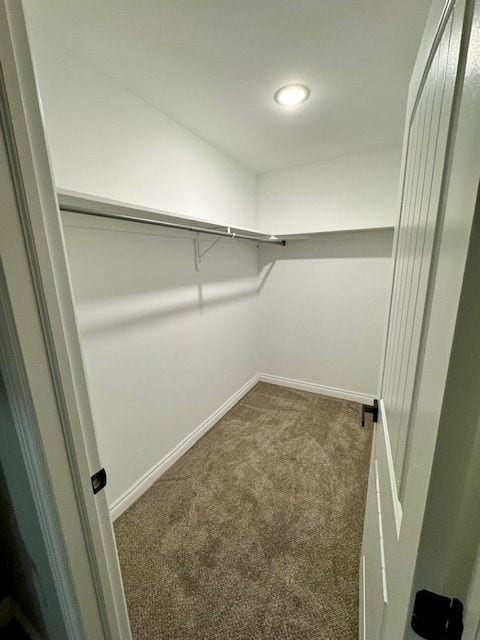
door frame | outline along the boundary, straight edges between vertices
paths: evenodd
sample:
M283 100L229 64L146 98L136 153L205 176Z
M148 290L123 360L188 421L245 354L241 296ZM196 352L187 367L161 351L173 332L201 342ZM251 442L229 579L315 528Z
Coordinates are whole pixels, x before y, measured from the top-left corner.
M1 128L7 161L1 164L0 174L1 184L2 236L0 240L0 262L3 273L2 309L10 321L2 333L4 354L16 354L3 362L8 368L8 392L18 415L17 425L19 429L27 418L32 437L25 443L24 452L32 481L38 484L38 507L45 521L50 520L51 558L64 598L65 610L71 613L70 638L130 640L131 636L113 529L104 490L93 496L90 477L101 467L98 453L80 346L61 222L46 143L39 99L21 2L17 0L0 0L0 92ZM86 633L79 635L81 623ZM15 388L14 380L22 384Z

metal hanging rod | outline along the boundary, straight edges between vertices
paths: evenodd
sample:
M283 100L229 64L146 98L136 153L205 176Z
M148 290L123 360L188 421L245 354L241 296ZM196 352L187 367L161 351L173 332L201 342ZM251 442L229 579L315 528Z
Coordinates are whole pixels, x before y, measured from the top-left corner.
M282 245L285 246L286 241L281 239L273 238L272 239L253 235L252 236L239 233L230 230L230 227L226 227L226 230L215 229L211 229L156 220L120 213L113 214L88 210L62 203L60 207L63 211L66 211L110 219L127 221L150 225L183 230L210 235L221 236L270 244Z

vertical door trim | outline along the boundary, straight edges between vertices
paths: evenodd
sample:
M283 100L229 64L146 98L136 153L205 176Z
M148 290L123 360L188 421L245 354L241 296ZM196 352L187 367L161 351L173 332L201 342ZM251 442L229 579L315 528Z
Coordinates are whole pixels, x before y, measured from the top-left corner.
M112 525L104 492L93 495L89 476L100 467L80 347L60 218L48 155L25 23L21 4L15 0L1 0L0 5L0 102L3 128L19 216L43 338L75 496L75 506L79 514L99 611L104 637L110 640L130 640L131 634Z
M3 72L0 66L0 120L9 159L12 178L15 190L19 217L22 226L24 242L26 246L32 280L47 353L55 392L57 407L61 421L71 467L77 500L77 505L81 514L81 519L97 588L97 596L101 601L100 611L105 612L106 606L101 585L98 566L95 556L92 552L94 545L91 529L88 525L88 514L85 502L84 487L82 490L82 479L75 453L75 448L72 438L72 426L70 422L56 350L54 338L52 332L45 291L43 286L39 261L32 228L22 172L22 168L18 153L10 108L8 101ZM63 581L62 585L66 588L68 593L68 582ZM7 290L5 281L0 283ZM42 470L40 465L37 470ZM109 622L105 619L104 624Z

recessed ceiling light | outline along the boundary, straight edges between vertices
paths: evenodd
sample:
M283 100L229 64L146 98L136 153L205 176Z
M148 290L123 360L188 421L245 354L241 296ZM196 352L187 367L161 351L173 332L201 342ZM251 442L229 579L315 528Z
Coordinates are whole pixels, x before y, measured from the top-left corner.
M277 90L274 95L274 98L277 103L283 106L295 106L304 102L310 96L310 90L307 86L299 84L291 84L283 87Z

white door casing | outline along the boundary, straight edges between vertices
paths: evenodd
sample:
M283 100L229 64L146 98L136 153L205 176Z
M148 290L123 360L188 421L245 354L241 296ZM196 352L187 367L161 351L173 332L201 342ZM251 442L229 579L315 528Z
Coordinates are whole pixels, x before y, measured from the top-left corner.
M114 536L104 492L93 495L90 477L100 466L81 355L62 230L45 140L44 131L21 3L16 0L0 0L0 92L2 148L8 158L2 164L0 258L12 327L11 335L17 343L19 369L23 366L25 383L35 416L36 425L55 504L82 623L88 640L127 640L131 638ZM71 637L78 640L78 628L74 631L74 617L72 612ZM68 581L64 580L61 587L66 589Z
M360 572L360 637L364 640L395 640L413 636L409 624L414 574L457 315L480 174L478 151L475 146L480 125L480 109L475 94L479 47L477 34L469 35L472 15L479 2L434 2L410 86L405 133L400 200L400 214L394 241L394 269L384 362L379 395L379 418L375 429Z

